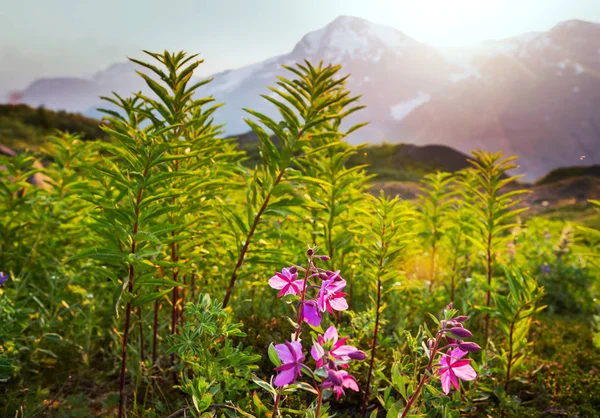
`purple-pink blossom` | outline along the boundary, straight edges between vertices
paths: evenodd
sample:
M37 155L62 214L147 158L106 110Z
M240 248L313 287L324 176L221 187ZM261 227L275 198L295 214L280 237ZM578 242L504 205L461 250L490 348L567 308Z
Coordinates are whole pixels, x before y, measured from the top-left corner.
M332 326L327 329L323 335L319 335L317 340L311 349L311 355L316 361L317 369L323 366L328 356L337 361L346 362L353 360L362 360L366 358L366 354L362 351L353 346L344 345L348 338L346 337L339 339L337 329ZM345 364L340 365L343 367L348 366Z
M340 278L338 273L331 278L323 281L317 296L317 303L320 311L323 312L326 310L333 314L333 310L340 311L348 309L348 305L345 299L346 294L340 291L346 286L346 281Z
M280 297L290 294L295 294L301 297L304 287L304 280L297 280L298 273L288 268L283 268L281 272L277 272L274 276L269 279L268 283L272 288L281 290L277 296Z
M450 391L452 385L456 390L460 390L458 379L469 381L476 378L476 372L470 364L471 360L469 359L462 359L467 352L462 350L459 348L455 348L442 355L438 364L440 367L438 370L441 380L443 392L447 395Z
M8 280L9 276L3 273L5 272L0 271L0 286L5 284L4 283Z
M303 302L302 307L302 314L303 320L313 326L320 326L322 317L317 305L317 302L313 300L308 300Z
M274 346L277 354L282 363L279 367L274 369L279 372L274 381L274 386L283 386L293 383L301 373L302 363L305 359L304 355L302 352L302 346L300 342L294 341L290 342L286 342L283 344L278 344Z
M324 388L332 388L332 389L336 396L336 399L339 400L344 393L344 388L350 389L357 392L359 391L359 388L355 378L343 370L338 371L334 370L328 370L328 375L325 381L320 385Z

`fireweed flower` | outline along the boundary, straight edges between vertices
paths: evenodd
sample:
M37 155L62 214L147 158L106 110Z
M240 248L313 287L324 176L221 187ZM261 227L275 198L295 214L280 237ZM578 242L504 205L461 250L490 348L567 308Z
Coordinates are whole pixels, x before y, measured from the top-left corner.
M459 348L455 348L442 355L438 364L440 367L437 371L441 378L442 388L445 394L448 395L451 389L451 384L456 390L460 390L458 379L469 381L476 378L476 372L470 364L471 360L469 359L460 360L467 352L462 350Z
M302 352L302 347L301 342L294 341L276 345L274 347L282 363L279 367L274 369L279 372L274 381L274 386L283 386L293 383L301 373L302 363L305 359L304 355Z
M301 295L304 287L304 280L297 280L298 274L297 272L293 272L288 268L283 268L281 272L277 272L274 276L269 279L268 283L272 288L281 290L277 296L280 297L290 294L295 294L299 296Z
M551 273L551 270L550 266L546 263L545 263L541 266L540 270L542 273L547 275Z
M367 354L353 346L343 344L349 339L346 337L339 339L337 329L331 325L325 332L323 336L319 335L317 340L311 349L311 355L316 361L317 368L322 367L325 361L329 357L336 361L347 362L351 360L364 360ZM342 364L341 367L347 367L347 364Z
M344 393L344 388L350 389L357 392L359 391L359 388L355 378L349 374L345 371L328 370L328 374L327 378L321 385L321 387L326 388L331 388L336 395L336 400L339 400Z
M4 283L8 280L9 276L3 273L5 272L0 271L0 286L5 284Z
M343 298L347 295L340 291L346 286L346 281L342 279L338 275L323 281L317 296L317 302L319 310L323 312L326 310L333 314L333 310L342 311L348 309L347 301Z
M303 320L311 325L315 326L319 326L322 318L317 305L317 302L313 300L303 301L302 310L302 314Z

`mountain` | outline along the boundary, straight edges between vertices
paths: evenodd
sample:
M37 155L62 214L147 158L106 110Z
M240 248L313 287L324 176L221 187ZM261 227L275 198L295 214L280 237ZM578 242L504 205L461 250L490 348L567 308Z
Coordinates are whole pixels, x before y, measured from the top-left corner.
M485 42L475 48L454 50L438 50L417 41L395 29L354 17L342 16L320 29L305 35L289 53L249 66L216 74L213 81L198 93L212 96L225 104L217 114L217 122L226 123L227 135L237 135L247 131L241 108L248 107L275 117L275 109L258 95L268 92L266 86L275 84L277 75L289 75L281 66L307 60L341 64L343 73L351 73L347 86L353 93L362 95L361 102L368 108L354 114L348 124L368 120L372 123L347 138L353 143L403 142L419 145L435 144L446 145L465 153L476 148L519 155L520 167L517 171L530 181L557 167L577 164L585 155L585 164L600 164L600 25L576 20L563 22L546 32L529 33L503 40ZM23 92L20 100L25 103L82 112L97 117L98 96L115 90L123 94L146 89L134 72L132 64L116 64L88 79L46 79L36 81Z
M410 114L393 131L401 138L411 137L414 143L436 143L450 145L461 151L477 148L520 155L519 163L530 181L559 166L579 164L584 159L587 164L600 164L600 25L581 21L568 21L555 26L550 31L488 44L489 48L472 55L465 69L472 74L449 87Z

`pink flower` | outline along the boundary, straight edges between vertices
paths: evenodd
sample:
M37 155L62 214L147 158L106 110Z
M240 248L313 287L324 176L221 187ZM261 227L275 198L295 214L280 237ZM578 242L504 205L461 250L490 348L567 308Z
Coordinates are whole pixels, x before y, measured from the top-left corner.
M282 386L293 383L301 373L302 363L305 359L305 358L302 352L302 346L300 342L294 341L290 342L286 342L283 344L276 344L274 347L282 363L279 367L274 369L279 372L274 381L275 386Z
M320 385L324 388L331 388L336 395L336 399L339 400L344 393L344 388L350 389L354 391L358 392L359 390L356 380L353 376L349 375L346 371L342 371L328 370L328 378Z
M311 355L316 361L317 368L322 367L327 356L331 356L334 360L339 361L347 362L351 360L362 360L366 358L366 354L362 351L353 346L343 344L349 339L347 337L338 339L338 333L334 326L330 326L326 331L323 336L319 335L318 340L313 346L311 350ZM343 363L342 367L347 366Z
M345 294L340 291L346 286L346 281L340 278L338 274L329 279L323 281L317 296L317 301L320 312L327 310L333 315L333 310L342 311L348 309L347 301L344 298Z
M440 359L438 373L441 378L442 388L445 394L449 394L452 385L456 390L460 390L459 383L457 378L467 381L475 379L477 375L470 363L472 361L469 359L460 360L468 352L461 350L459 347L452 350L449 350L447 354L443 354Z
M321 322L321 315L319 311L317 306L317 302L313 300L303 301L302 310L303 320L311 325L315 326L319 326Z
M277 272L268 282L271 287L275 289L282 289L277 296L280 297L290 294L295 294L301 296L304 286L304 280L297 280L298 274L296 271L292 272L289 268L283 268L281 272Z

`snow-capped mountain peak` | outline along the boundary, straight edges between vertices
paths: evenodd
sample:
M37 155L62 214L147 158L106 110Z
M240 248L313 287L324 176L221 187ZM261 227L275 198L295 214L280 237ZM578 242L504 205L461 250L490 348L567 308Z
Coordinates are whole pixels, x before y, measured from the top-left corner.
M360 18L348 16L340 16L325 27L309 33L303 37L294 50L293 54L305 55L306 57L323 56L326 60L339 61L346 59L357 60L361 59L378 62L387 50L401 56L403 49L419 44L416 41L396 29L384 25L376 24Z

